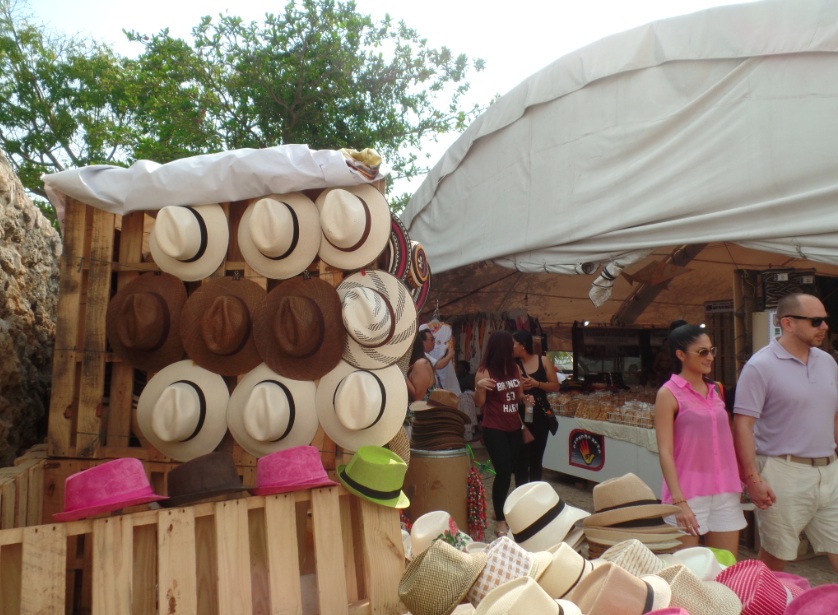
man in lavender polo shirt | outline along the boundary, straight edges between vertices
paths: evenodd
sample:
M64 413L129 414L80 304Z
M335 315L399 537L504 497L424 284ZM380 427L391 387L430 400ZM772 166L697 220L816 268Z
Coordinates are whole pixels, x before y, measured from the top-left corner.
M838 571L838 465L835 461L838 402L838 366L831 356L819 349L828 330L826 310L820 300L808 294L792 294L781 299L777 308L777 320L782 329L781 336L753 355L743 369L737 385L734 412L734 438L741 477L751 500L755 505L761 543L759 558L774 570L782 570L788 561L796 559L800 533L804 530L816 551L827 553L832 566Z

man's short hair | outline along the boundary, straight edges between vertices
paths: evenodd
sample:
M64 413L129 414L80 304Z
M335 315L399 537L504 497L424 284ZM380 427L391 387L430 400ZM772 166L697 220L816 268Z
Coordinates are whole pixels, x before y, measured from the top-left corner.
M777 318L779 319L791 314L796 314L800 308L800 297L804 295L804 293L793 293L783 297L778 301L777 308Z

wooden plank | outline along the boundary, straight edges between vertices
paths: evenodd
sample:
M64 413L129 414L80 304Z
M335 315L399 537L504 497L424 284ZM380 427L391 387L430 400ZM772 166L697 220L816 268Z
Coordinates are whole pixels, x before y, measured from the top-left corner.
M344 562L348 601L352 603L357 601L364 596L366 591L363 570L364 563L360 547L356 548L356 544L361 528L356 524L356 520L360 518L360 513L357 502L359 498L341 489L339 498L340 504L341 530L344 552Z
M270 583L267 560L268 541L264 507L258 508L248 508L249 545L251 568L251 587L253 610L253 615L266 615L271 614Z
M24 529L21 574L22 615L28 615L65 614L65 573L67 540L63 525L56 524L38 526Z
M218 608L217 555L214 509L214 504L202 504L190 507L195 511L196 519L197 584L198 592L198 613L209 615L218 615ZM209 515L203 515L202 511L207 510L211 511Z
M57 311L50 406L48 425L48 443L50 456L65 457L72 453L72 435L74 423L77 376L77 365L75 359L75 350L79 343L79 316L81 309L82 260L84 256L85 217L89 207L69 198L66 209L63 243L63 253L59 263L60 283Z
M195 519L190 507L160 511L158 525L158 600L160 613L172 614L193 614L198 612L197 599L197 585L195 535Z
M302 615L302 598L301 594L297 536L295 518L295 498L288 494L265 497L265 515L267 556L271 604L271 614L276 615Z
M92 615L130 615L132 611L133 539L133 527L128 516L118 516L110 518L93 520Z
M366 572L367 588L366 594L369 598L373 614L380 614L400 613L403 607L398 595L398 586L404 570L404 556L400 530L400 520L398 510L378 505L364 499L359 498L362 534L362 547Z
M10 475L4 476L0 473L0 529L10 529L15 527L15 516L17 508L16 497L16 489L14 477Z
M33 464L27 469L29 487L28 492L27 519L26 525L30 526L44 523L43 514L44 484L44 466L47 460L33 458Z
M115 215L95 208L92 213L92 229L86 299L86 309L84 315L83 352L81 370L76 438L76 455L80 457L98 457L103 436L102 425L106 343L106 313L109 300L111 283L111 265L113 254Z
M312 513L318 594L320 613L339 614L348 615L348 604L346 580L344 574L344 556L341 532L339 495L336 487L311 490Z
M243 499L215 503L215 537L217 548L217 556L218 602L220 615L238 615L252 612L252 599L250 577L250 565L248 531L248 508Z
M156 522L154 524L134 526L133 534L132 613L155 613L157 608L157 527ZM132 515L134 521L139 515Z
M0 615L18 615L21 611L21 576L22 554L22 544L18 542L17 544L0 544Z

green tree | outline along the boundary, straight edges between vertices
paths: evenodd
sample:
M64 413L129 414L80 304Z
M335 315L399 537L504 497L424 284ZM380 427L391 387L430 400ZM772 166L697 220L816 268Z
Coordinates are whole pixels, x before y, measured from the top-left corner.
M162 163L192 155L246 147L259 148L286 143L305 143L314 149L375 147L393 169L393 177L411 177L425 172L416 154L422 143L442 133L463 129L481 109L463 105L469 71L483 69L483 64L444 48L434 49L414 30L388 16L378 23L356 11L355 2L335 0L291 0L280 15L267 14L261 22L247 22L232 16L203 17L193 30L191 42L171 37L167 29L152 35L126 31L128 39L144 44L137 58L120 57L98 42L53 37L15 14L9 0L0 0L0 142L28 191L43 196L40 174L97 163L126 165L143 158ZM394 203L404 203L405 195L390 195Z

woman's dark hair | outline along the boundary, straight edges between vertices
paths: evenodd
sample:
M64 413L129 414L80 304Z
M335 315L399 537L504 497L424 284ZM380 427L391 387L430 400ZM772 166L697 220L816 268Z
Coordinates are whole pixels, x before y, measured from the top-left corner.
M532 355L533 353L533 338L530 332L523 330L516 330L512 335L513 339L519 343L524 347L527 354Z
M417 360L423 358L427 358L424 349L424 330L418 333L414 340L409 361L409 365L413 365Z
M491 334L487 345L487 349L481 361L480 367L486 370L493 379L500 380L507 379L517 375L518 371L517 365L513 356L513 336L507 331L500 330Z
M679 374L683 368L681 361L676 355L676 351L679 350L686 352L687 348L701 336L707 334L706 330L700 326L689 324L684 324L674 329L670 332L668 340L673 369L673 373Z

